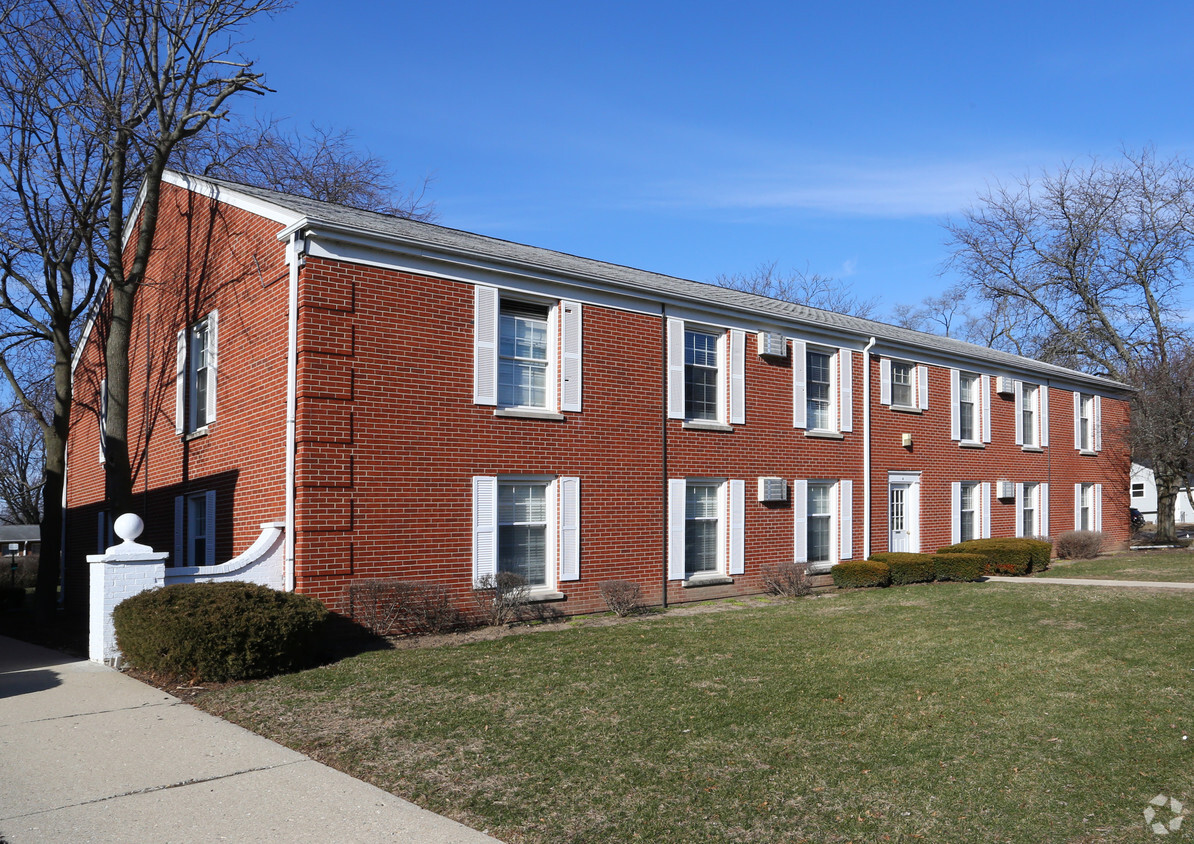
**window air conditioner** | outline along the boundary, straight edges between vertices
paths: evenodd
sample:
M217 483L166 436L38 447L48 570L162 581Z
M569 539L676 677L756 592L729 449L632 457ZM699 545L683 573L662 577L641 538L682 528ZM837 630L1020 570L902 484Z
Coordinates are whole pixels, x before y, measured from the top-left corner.
M787 486L786 482L783 478L775 477L762 477L758 479L758 500L761 502L781 502L787 500Z
M787 343L785 337L781 334L777 332L765 332L758 332L758 354L762 356L787 357Z
M1007 376L998 376L996 380L996 392L1001 395L1010 395L1014 394L1014 379Z
M1002 480L998 482L998 498L1003 499L1010 499L1015 497L1015 487L1013 483L1009 481L1004 481Z

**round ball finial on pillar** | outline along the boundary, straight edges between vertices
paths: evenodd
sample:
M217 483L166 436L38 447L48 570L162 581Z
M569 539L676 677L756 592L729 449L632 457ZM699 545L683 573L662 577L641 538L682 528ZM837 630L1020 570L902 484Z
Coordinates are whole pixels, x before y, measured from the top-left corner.
M117 518L114 524L114 532L119 538L125 542L133 542L140 536L144 529L144 522L140 517L133 513L125 513Z

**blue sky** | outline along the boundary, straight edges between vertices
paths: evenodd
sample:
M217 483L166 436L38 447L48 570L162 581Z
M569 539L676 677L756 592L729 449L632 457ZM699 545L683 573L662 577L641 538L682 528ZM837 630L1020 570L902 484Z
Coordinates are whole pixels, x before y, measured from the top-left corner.
M941 270L948 253L942 222L963 210L990 183L1151 143L1163 154L1191 154L1194 3L756 3L654 2L620 3L453 2L384 4L354 0L299 0L293 11L251 24L246 48L277 93L253 105L259 111L354 132L360 145L391 162L400 178L414 183L429 174L442 225L703 281L768 263L847 279L863 297L880 296L885 309L938 292L953 280Z

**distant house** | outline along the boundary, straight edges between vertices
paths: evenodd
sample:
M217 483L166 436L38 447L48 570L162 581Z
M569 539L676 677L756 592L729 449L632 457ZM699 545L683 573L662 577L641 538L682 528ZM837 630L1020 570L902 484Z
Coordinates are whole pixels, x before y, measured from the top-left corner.
M167 173L152 256L132 331L129 427L137 506L148 527L141 541L170 552L175 566L212 566L239 554L258 538L263 523L284 523L286 584L343 609L349 584L366 577L437 583L466 608L474 585L503 570L523 576L535 600L552 601L568 614L605 609L598 587L606 580L634 581L655 605L759 592L766 568L793 561L823 568L885 550L928 551L966 538L1047 535L1076 528L1102 530L1113 544L1128 541L1128 456L1117 433L1128 424L1127 387L1109 380L950 339L655 273L222 181ZM100 425L82 409L103 407L103 311L87 327L73 373L79 416L71 431L67 487L67 602L86 599L86 557L111 543Z
M13 553L19 556L28 556L40 553L40 525L0 525L0 554L7 555Z
M1154 473L1152 469L1137 463L1132 463L1130 481L1130 507L1139 510L1146 520L1156 522L1158 509L1158 500ZM1175 501L1175 521L1179 524L1194 524L1194 493L1189 486L1180 489Z

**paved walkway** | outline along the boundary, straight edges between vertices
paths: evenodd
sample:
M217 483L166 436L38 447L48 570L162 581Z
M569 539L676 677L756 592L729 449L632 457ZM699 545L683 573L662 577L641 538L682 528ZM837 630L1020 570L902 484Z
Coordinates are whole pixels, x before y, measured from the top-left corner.
M1029 583L1059 585L1098 586L1123 587L1138 587L1160 589L1194 590L1194 583L1184 582L1170 582L1069 578L1049 578L994 576L985 576L983 582L1018 583Z
M31 842L203 842L228 841L276 842L393 842L430 844L501 844L494 838L427 811L182 702L109 668L0 636L0 841L16 844Z

